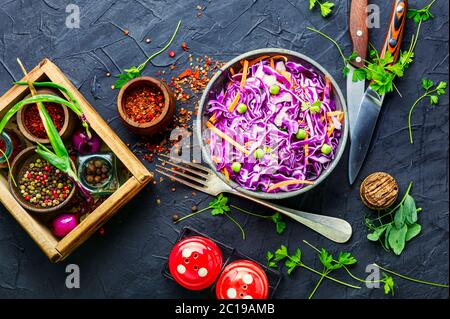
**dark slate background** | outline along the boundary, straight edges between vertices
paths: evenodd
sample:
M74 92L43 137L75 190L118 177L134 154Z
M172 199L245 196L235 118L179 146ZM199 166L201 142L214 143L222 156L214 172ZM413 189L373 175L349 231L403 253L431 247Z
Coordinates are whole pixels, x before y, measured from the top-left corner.
M448 283L448 96L442 97L439 106L430 107L427 102L419 104L413 116L415 144L408 144L407 117L408 109L421 90L420 81L424 76L435 81L448 80L448 1L438 0L432 9L435 19L424 24L416 52L416 60L403 79L396 83L404 98L394 93L387 96L366 164L355 186L349 187L347 180L348 150L332 175L321 185L307 194L282 202L286 206L343 218L353 224L354 236L346 245L334 244L295 222L289 221L285 234L280 236L275 233L273 224L238 214L233 215L244 224L249 239L242 241L235 226L226 219L205 215L191 219L183 224L193 226L263 262L266 250L273 250L283 243L288 244L291 250L301 245L305 262L320 269L320 264L312 251L301 243L303 239L333 251L348 250L360 260L354 272L364 278L366 265L375 262L416 278ZM184 21L173 47L182 66L187 64L188 54L181 50L181 42L186 41L194 57L207 54L219 60L226 61L248 50L270 47L288 48L311 56L330 71L345 93L345 81L341 76L342 62L335 48L326 40L305 30L306 25L318 28L333 36L349 54L351 50L347 25L348 1L337 0L331 18L323 19L316 10L309 12L307 1L285 0L273 1L265 0L109 1L71 1L81 7L81 29L69 29L65 27L67 0L0 0L0 94L6 92L22 75L14 59L19 56L30 70L44 57L50 58L62 69L125 142L133 145L139 140L126 131L116 117L116 91L110 90L114 80L105 76L108 71L116 75L120 69L138 64L163 44L170 35L179 19ZM162 265L182 225L172 226L171 215L188 213L194 203L203 208L211 198L202 193L190 199L191 189L166 182L146 188L106 225L105 236L95 235L62 264L52 264L2 206L0 214L0 298L159 298L198 297L160 276ZM384 251L379 245L368 241L363 221L366 210L359 201L358 190L361 178L375 171L386 171L395 175L403 192L410 180L415 181L412 193L423 210L419 217L424 229L421 236L409 243L400 258ZM285 276L275 298L306 298L319 277L300 270L290 278ZM317 294L317 298L385 298L382 289L351 290L325 280ZM395 298L448 298L448 289L429 287L396 279L397 287ZM71 262L81 267L81 289L68 290L65 286L65 266ZM165 53L154 60L144 73L152 76L174 61ZM384 25L388 19L391 1L373 1L381 7L381 20ZM371 41L380 48L385 27L371 30ZM256 212L270 212L234 197L231 202ZM417 27L408 20L405 47ZM412 7L422 7L430 1L410 1ZM197 16L197 5L207 6L202 16ZM125 37L122 29L128 29L130 36ZM161 199L160 207L155 204L158 195ZM152 39L150 45L145 42L146 36ZM172 186L178 187L176 192L170 192ZM344 273L336 276L349 279Z

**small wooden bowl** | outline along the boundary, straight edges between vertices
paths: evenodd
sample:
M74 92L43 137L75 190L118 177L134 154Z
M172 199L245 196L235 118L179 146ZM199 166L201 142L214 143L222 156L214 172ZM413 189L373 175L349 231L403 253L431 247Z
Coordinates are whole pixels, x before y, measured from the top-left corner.
M151 77L140 77L132 80L122 87L118 95L117 106L119 115L123 123L127 129L136 134L143 136L150 136L164 131L170 124L173 118L175 110L175 98L168 85L163 82ZM155 88L159 90L163 93L165 102L164 107L160 116L147 123L139 123L132 120L125 112L125 102L126 94L132 89L139 86L146 86Z
M50 143L49 139L39 138L30 133L25 124L24 116L26 108L34 105L27 105L22 108L18 111L16 116L17 120L18 127L23 136L30 141L34 143L48 144ZM68 138L72 133L75 127L74 113L69 110L66 106L62 105L64 112L64 122L59 132L61 137L64 139ZM56 90L44 88L37 89L37 94L46 94L61 97L61 94ZM25 99L31 97L31 93L24 98Z
M14 185L11 178L9 174L8 179L9 187L11 192L18 203L27 210L37 213L41 215L49 215L53 213L58 212L61 210L70 202L76 191L76 185L73 185L72 190L66 199L61 203L57 206L49 208L39 208L26 202L20 194L19 188ZM16 157L12 163L11 168L11 172L17 182L18 177L22 176L26 165L28 164L39 156L35 151L37 147L29 147L20 152ZM76 172L76 167L73 161L71 160L72 169Z

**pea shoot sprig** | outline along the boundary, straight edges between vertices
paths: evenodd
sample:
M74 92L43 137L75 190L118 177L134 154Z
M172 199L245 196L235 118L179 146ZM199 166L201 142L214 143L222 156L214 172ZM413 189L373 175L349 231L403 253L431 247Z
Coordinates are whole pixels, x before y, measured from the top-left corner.
M335 4L329 1L321 2L317 0L309 0L309 9L311 10L317 5L315 4L319 5L321 14L324 18L330 15Z
M429 97L429 101L431 105L437 105L439 102L439 97L444 94L445 94L447 86L447 82L443 81L439 82L437 85L432 81L428 79L423 79L421 82L421 86L426 92L416 99L410 108L408 116L408 124L410 143L413 144L412 128L411 121L412 114L414 109L418 104L420 102L425 98Z
M280 213L276 213L272 215L262 215L250 212L239 207L234 205L229 205L229 198L220 194L210 202L208 206L202 209L175 220L175 223L177 223L194 216L209 210L212 216L217 216L222 215L226 217L236 225L240 230L243 238L245 241L246 236L243 228L234 218L230 216L231 208L235 209L245 214L256 217L272 221L275 225L277 234L281 234L285 231L286 227L286 223L284 222Z
M302 251L298 247L294 255L290 255L286 246L283 245L273 253L268 250L266 257L269 267L277 268L281 262L284 262L288 275L291 275L295 269L302 268L307 270L321 277L320 278L313 290L309 295L308 299L311 299L325 279L329 280L344 286L354 289L361 289L362 287L339 280L334 277L330 276L330 273L340 270L344 270L353 280L363 284L373 284L378 283L383 284L383 290L386 295L394 295L395 285L394 276L413 282L421 284L444 288L449 288L448 284L437 283L421 280L406 276L388 269L377 264L371 264L383 271L382 278L378 279L368 280L363 279L355 275L348 267L357 264L357 259L350 252L341 252L336 259L326 248L319 249L305 240L302 240L305 244L318 253L319 260L323 267L323 271L319 271L305 264L302 260Z
M147 60L137 67L133 65L131 68L123 70L124 72L115 77L119 78L116 82L114 86L115 89L120 89L129 81L140 76L142 71L151 60L165 51L169 48L173 41L179 29L181 24L181 19L178 23L176 28L172 36L167 44L160 50L151 55Z

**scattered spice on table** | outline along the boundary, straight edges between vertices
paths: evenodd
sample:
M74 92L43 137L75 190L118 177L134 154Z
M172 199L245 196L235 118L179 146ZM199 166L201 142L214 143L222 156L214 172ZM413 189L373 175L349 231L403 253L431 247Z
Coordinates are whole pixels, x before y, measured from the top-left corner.
M73 188L72 181L61 171L45 161L38 158L28 165L28 168L22 176L18 184L21 196L28 202L36 206L43 208L51 208L59 205L66 200Z
M152 87L144 86L138 86L132 89L125 97L125 106L124 104L125 113L134 121L138 123L148 123L160 116L164 107L164 96L162 92L158 89Z
M44 139L48 137L39 114L39 111L36 105L29 105L24 110L24 125L27 129L29 133L38 138ZM45 107L51 118L58 132L62 129L65 120L64 111L63 107L54 103L45 103Z

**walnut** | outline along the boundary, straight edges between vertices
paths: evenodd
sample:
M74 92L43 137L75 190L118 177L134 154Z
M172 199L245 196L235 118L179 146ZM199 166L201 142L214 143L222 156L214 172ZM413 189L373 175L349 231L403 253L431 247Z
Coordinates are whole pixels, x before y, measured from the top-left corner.
M395 179L390 175L386 173L382 172L377 172L370 175L365 179L361 185L360 189L360 193L361 199L366 206L372 209L379 210L386 209L393 205L397 199L398 195L398 185Z

